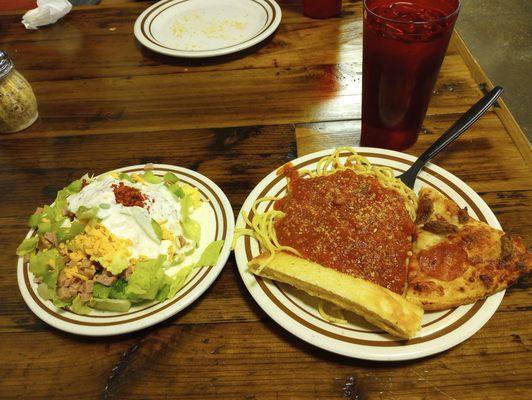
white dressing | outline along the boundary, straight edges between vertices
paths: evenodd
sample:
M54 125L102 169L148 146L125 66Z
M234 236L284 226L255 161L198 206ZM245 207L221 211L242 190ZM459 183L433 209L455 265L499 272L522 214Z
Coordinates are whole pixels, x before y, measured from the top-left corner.
M193 247L193 243L187 240L185 246L181 247L178 237L183 235L181 224L181 205L164 184L136 183L125 182L106 175L91 182L79 192L68 197L68 209L75 214L82 205L87 208L98 207L97 217L101 219L101 224L117 237L123 239L129 239L132 245L130 249L132 258L138 258L142 256L152 259L162 254L169 255L169 249L173 246L173 252L178 255L184 254ZM139 189L146 198L144 207L127 207L115 201L114 186L121 182L128 186ZM168 240L159 240L151 224L152 219L156 221L175 236L176 242Z

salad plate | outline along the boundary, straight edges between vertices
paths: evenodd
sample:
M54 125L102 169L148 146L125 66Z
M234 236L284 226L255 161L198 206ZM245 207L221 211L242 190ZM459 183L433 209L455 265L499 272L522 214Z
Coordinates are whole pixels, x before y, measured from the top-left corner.
M55 328L75 334L91 336L105 336L122 334L142 329L158 323L180 312L204 293L216 279L227 261L234 229L234 216L228 199L219 187L207 177L186 168L160 164L150 164L125 167L94 177L87 176L73 182L60 192L52 205L37 209L29 221L31 228L18 250L17 278L20 291L29 308L42 320Z

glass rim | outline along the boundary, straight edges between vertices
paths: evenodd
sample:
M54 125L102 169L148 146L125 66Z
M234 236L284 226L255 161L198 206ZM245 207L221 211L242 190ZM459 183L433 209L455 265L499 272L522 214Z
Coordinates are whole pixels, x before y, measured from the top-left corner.
M420 24L418 25L425 24L434 23L444 21L451 18L456 15L459 11L461 7L461 0L456 0L457 4L456 9L452 12L445 16L440 18L423 21L412 21L410 22L397 20L395 19L384 17L376 13L367 6L367 2L372 0L363 0L363 8L374 16L383 20L397 24Z

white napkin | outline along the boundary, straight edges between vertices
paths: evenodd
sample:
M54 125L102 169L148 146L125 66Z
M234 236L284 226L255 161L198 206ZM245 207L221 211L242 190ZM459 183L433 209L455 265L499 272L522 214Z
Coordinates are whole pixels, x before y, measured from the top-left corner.
M70 12L72 5L68 0L37 0L37 8L29 11L22 17L22 22L27 29L36 29L40 26L52 24Z

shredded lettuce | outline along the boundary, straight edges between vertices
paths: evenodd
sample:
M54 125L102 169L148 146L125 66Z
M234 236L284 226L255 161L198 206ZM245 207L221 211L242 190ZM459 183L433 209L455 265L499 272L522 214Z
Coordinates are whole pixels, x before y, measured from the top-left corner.
M194 241L198 245L201 235L201 225L196 221L190 217L192 206L192 197L186 194L181 201L181 211L183 232L184 236L189 239Z
M158 292L155 299L159 302L161 302L167 299L170 288L173 282L173 279L166 275L164 275L163 282L163 283Z
M69 227L63 227L58 229L57 232L57 237L60 242L62 242L73 239L76 236L83 233L85 228L85 225L78 221L73 221Z
M64 214L67 209L67 197L71 194L69 190L67 189L63 189L59 191L58 192L56 198L54 202L53 207L55 214L54 216L56 221L58 221L64 219Z
M31 254L29 264L29 270L36 276L43 278L43 281L47 283L49 287L55 289L58 274L64 266L64 262L62 257L59 253L57 249L49 249L51 250L39 252L36 254Z
M97 282L97 283L94 284L93 289L93 297L101 299L105 299L109 298L110 293L112 289L110 286L106 286L101 284Z
M51 300L56 307L63 308L73 304L73 300L64 300L59 298L56 291L58 275L64 266L64 262L62 257L56 249L50 249L52 250L43 251L36 254L32 254L30 257L29 270L36 276L40 277L42 281L38 286L37 291L42 298L46 300Z
M179 179L174 173L170 172L166 172L163 178L166 184L171 184L179 182Z
M175 296L179 290L183 287L186 282L187 278L192 271L194 266L190 265L189 266L185 266L180 269L177 274L173 277L173 281L168 293L167 298L171 298Z
M81 178L70 183L66 188L72 194L80 192L82 188L82 182Z
M185 193L181 186L176 182L177 183L173 183L168 186L168 190L179 199L182 199L185 195Z
M47 232L56 232L67 218L65 216L67 191L62 189L58 194L53 207L47 205L43 207L43 211L40 213L36 213L30 216L28 223L30 227L38 228L38 233L43 234Z
M125 289L125 293L128 299L135 302L147 300L154 300L164 280L164 273L162 269L162 265L166 260L166 256L162 255L158 257L159 258L138 263L135 267L134 271L130 277L127 285Z
M193 264L188 266L184 266L172 277L165 275L163 281L163 283L156 296L156 300L160 302L171 298L175 296L178 292L185 284L189 275L194 268Z
M154 184L158 184L162 182L162 178L161 178L157 176L151 171L147 170L142 176L142 177L146 182Z
M38 226L37 224L39 234L42 234L53 231L52 230L52 225L51 221L46 220L38 223Z
M46 283L43 282L38 285L37 290L38 294L45 300L51 300L56 307L61 308L69 306L72 304L72 300L64 300L59 298L56 293L55 289L50 289Z
M130 182L131 183L135 183L135 180L128 175L127 173L122 172L118 174L118 175L121 180L125 180Z
M28 225L33 228L36 228L38 225L43 215L42 213L35 213L31 215L28 221Z
M219 240L211 243L207 246L200 257L200 259L196 262L195 267L212 266L216 265L217 262L220 255L221 250L224 244L224 240Z
M72 303L69 308L72 312L77 313L75 314L85 315L91 312L92 310L91 308L87 306L87 302L82 301L79 295L73 299Z
M139 207L129 207L120 212L123 214L132 217L138 225L151 240L158 244L159 244L161 240L157 234L153 225L153 221L147 213L145 213L143 209ZM161 231L161 237L162 235L162 229Z
M84 206L80 206L76 212L76 217L81 220L89 220L97 218L98 211L98 207L96 207L88 208Z
M187 281L188 277L194 268L205 266L214 266L217 262L224 243L223 240L219 240L208 245L203 252L198 262L193 265L184 266L172 277L164 276L163 281L156 296L156 300L160 302L174 297Z
M182 224L184 236L189 239L194 241L196 244L199 242L201 235L201 225L196 221L190 218L185 220L184 220Z
M55 290L57 286L57 282L59 274L59 270L57 269L52 269L42 277L43 281L42 282L46 284L51 290Z
M42 282L38 285L37 290L38 294L45 300L52 300L53 298L53 291L52 293L48 286L48 285Z
M54 292L54 296L52 299L53 304L57 307L60 308L62 308L70 306L72 304L72 300L68 300L68 301L61 299L55 295L55 290Z
M162 233L163 235L162 229L160 225L156 220L152 218L151 221L151 225L155 234L158 239L159 243L162 239Z
M127 281L123 279L118 279L111 287L111 289L109 293L109 298L116 299L124 299L126 298L125 289L127 286Z
M98 261L110 272L114 275L117 275L129 267L129 262L128 257L122 254L124 252L115 253L110 263L103 260L103 258L99 258Z
M104 299L94 298L89 302L89 306L95 309L99 310L117 312L126 312L130 309L131 305L131 301L124 299Z
M190 198L191 205L193 209L198 209L201 205L201 196L199 190L195 187L193 187L187 184L183 184L182 187L184 194Z
M39 239L37 236L29 238L25 239L21 242L21 244L17 247L16 254L19 256L23 256L34 251L37 246Z

